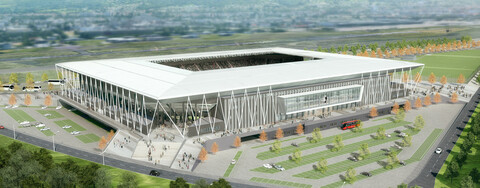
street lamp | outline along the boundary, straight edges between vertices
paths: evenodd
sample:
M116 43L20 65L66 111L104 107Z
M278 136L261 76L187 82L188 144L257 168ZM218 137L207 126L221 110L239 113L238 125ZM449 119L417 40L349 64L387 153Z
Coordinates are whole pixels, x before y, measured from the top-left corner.
M56 134L57 133L61 131L57 131L53 133L55 134L52 135L52 137L53 151L56 151L55 146L55 142L54 137Z
M105 149L103 149L103 151L99 154L102 155L102 164L105 165L105 158L104 157Z
M13 133L14 133L13 137L16 141L16 133L15 124L11 125L13 126Z
M344 184L345 186L346 181L344 181L342 185L342 188L343 188Z

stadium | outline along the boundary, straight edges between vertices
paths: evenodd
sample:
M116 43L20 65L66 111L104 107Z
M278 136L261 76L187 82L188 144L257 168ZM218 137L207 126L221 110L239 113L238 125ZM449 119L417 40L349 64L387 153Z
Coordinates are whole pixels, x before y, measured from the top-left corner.
M57 71L64 81L62 88L62 97L104 118L108 118L127 129L135 130L144 135L149 135L153 129L160 127L168 127L182 137L188 137L217 132L241 132L250 128L308 117L322 117L332 111L362 107L391 100L409 95L416 86L412 76L412 70L423 71L423 64L392 60L326 53L284 48L253 49L129 58L60 63L55 65Z

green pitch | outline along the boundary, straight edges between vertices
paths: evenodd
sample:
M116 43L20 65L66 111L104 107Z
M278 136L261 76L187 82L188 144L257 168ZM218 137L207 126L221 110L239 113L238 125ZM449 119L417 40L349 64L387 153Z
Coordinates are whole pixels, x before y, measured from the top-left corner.
M64 117L64 116L56 111L52 110L37 110L37 112L43 115L48 114L52 114L49 116L45 116L46 118L51 119L61 118Z
M101 138L96 135L90 133L90 134L83 135L79 135L75 137L77 138L83 142L84 143L89 143L98 142L100 139Z
M62 127L66 125L71 126L71 128L65 129L64 130L68 131L66 132L79 131L85 131L86 129L76 123L71 120L62 120L58 121L53 122L58 125L60 127Z
M34 119L29 115L23 111L22 110L12 109L4 109L5 112L19 123L25 121L33 122L37 120Z
M458 78L459 74L463 74L467 79L473 74L480 65L480 49L473 49L475 50L470 50L447 52L421 56L414 62L425 64L425 67L422 73L423 76L429 76L432 71L435 74L438 80L444 75L448 78L455 79L451 82L456 82L456 78Z

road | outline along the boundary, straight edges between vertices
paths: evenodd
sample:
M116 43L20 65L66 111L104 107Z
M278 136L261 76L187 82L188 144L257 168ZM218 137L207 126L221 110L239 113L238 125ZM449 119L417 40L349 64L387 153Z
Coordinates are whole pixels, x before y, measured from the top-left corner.
M418 185L422 187L434 187L436 175L437 175L455 144L462 132L468 121L470 117L474 111L479 101L480 97L480 87L472 98L464 107L446 133L437 147L441 147L444 151L440 154L433 154L426 163L419 175L413 180L409 184L409 186Z
M105 165L145 174L148 174L151 170L155 169L161 172L161 178L164 178L172 180L176 179L178 176L184 178L187 182L192 183L200 179L204 179L208 182L216 181L220 177L211 176L207 175L188 172L172 169L162 166L154 166L150 163L135 160L112 155L105 155ZM75 157L102 164L102 157L101 155L88 152L80 150L67 146L59 144L55 144L56 151ZM32 144L41 147L48 149L53 149L53 142L41 139L21 133L16 132L17 141L18 140ZM260 187L258 183L234 179L227 178L227 179L233 187ZM13 130L12 130L6 128L2 130L1 129L0 134L13 138Z

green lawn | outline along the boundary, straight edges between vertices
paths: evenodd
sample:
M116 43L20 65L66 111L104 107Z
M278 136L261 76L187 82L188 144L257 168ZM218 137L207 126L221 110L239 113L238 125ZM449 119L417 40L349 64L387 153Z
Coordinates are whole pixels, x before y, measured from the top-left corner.
M279 141L281 142L284 142L298 139L307 137L305 136L300 136L296 137L283 140ZM250 147L253 149L254 149L267 146L270 146L274 143L272 142L273 143L264 144L256 146Z
M440 129L435 129L427 138L424 142L417 150L411 158L405 161L408 165L414 162L419 161L422 159L428 150L442 132L444 130ZM369 172L373 175L372 176L380 174L387 171L392 170L396 168L401 167L400 165L393 165L395 166L391 169L387 169L382 167L371 171ZM335 182L321 187L324 188L334 188L341 187L343 184L343 180L339 180L341 181ZM366 176L362 175L357 175L356 177L357 181L367 178Z
M96 135L91 133L89 134L83 135L79 135L75 137L77 138L84 143L89 143L98 142L100 139L101 138Z
M468 79L480 65L480 49L474 49L472 50L468 50L456 51L426 55L419 57L415 62L426 64L422 74L424 76L429 76L432 71L435 74L438 80L444 74L451 82L455 82L461 72L467 79Z
M435 183L435 187L460 187L460 182L462 178L468 175L473 168L480 169L480 142L478 141L474 144L471 150L472 152L468 154L467 159L465 163L460 170L460 175L454 179L452 184L450 178L443 177L447 167L453 159L461 151L460 147L463 143L464 140L468 133L471 129L471 124L470 126L471 119L470 119L464 130L461 134L452 150L447 159L443 165L436 178ZM475 110L474 114L472 114L473 117L477 115L480 111L480 103ZM480 187L480 183L476 183L476 187Z
M65 129L64 130L68 131L66 132L79 131L85 131L86 129L76 123L71 120L62 120L58 121L53 122L58 125L60 127L62 127L66 125L71 126L71 128Z
M303 150L311 149L314 148L332 143L336 135L324 138L320 141L316 143L311 143L307 141L302 143L297 144L299 147L292 146L288 146L282 147L282 149L278 154L274 152L270 151L267 151L258 153L256 157L261 160L264 160L281 156L286 155L293 153L296 149ZM363 132L355 133L351 131L347 131L344 133L338 135L342 136L343 140L345 140L357 137L374 133L378 130L379 127L384 127L386 130L406 125L410 123L410 122L403 121L398 123L392 123L394 122L379 125L367 128L364 129Z
M61 118L64 117L64 116L56 111L52 110L37 110L37 112L43 115L48 114L52 114L49 116L45 116L46 118L51 119Z
M282 166L287 170L301 166L316 163L321 158L327 159L333 157L341 155L358 151L361 144L367 143L369 147L370 147L397 140L402 139L396 135L399 133L393 133L390 138L386 138L382 140L369 139L354 143L354 144L345 145L344 148L337 152L333 152L329 150L325 150L307 155L303 156L301 162L297 163L291 160L287 160L275 163ZM254 171L266 173L276 173L280 171L273 169L268 169L262 166L250 170ZM410 135L414 135L419 132L414 132L409 129L404 132Z
M224 172L224 177L229 177L229 176L235 165L236 164L230 164L225 173ZM234 159L238 162L239 159L242 153L242 151L238 151L235 156Z
M29 115L23 111L22 110L14 109L4 109L5 112L19 123L25 121L33 122L37 120L34 119Z
M297 183L293 182L284 181L271 179L261 178L256 177L252 177L249 181L264 183L277 185L284 186L292 187L303 188L311 188L312 186L313 185Z
M139 181L139 188L162 187L168 187L170 180L147 175L143 174L135 173ZM73 157L62 153L56 152L51 152L51 153L56 164L67 161L67 159L71 159L81 166L85 166L93 162ZM108 169L108 171L112 178L112 183L115 188L118 185L121 179L121 174L127 170L116 168L109 166L102 166ZM12 143L15 139L1 135L0 136L0 147L5 147ZM26 143L21 142L26 149L33 150L38 150L39 147Z

